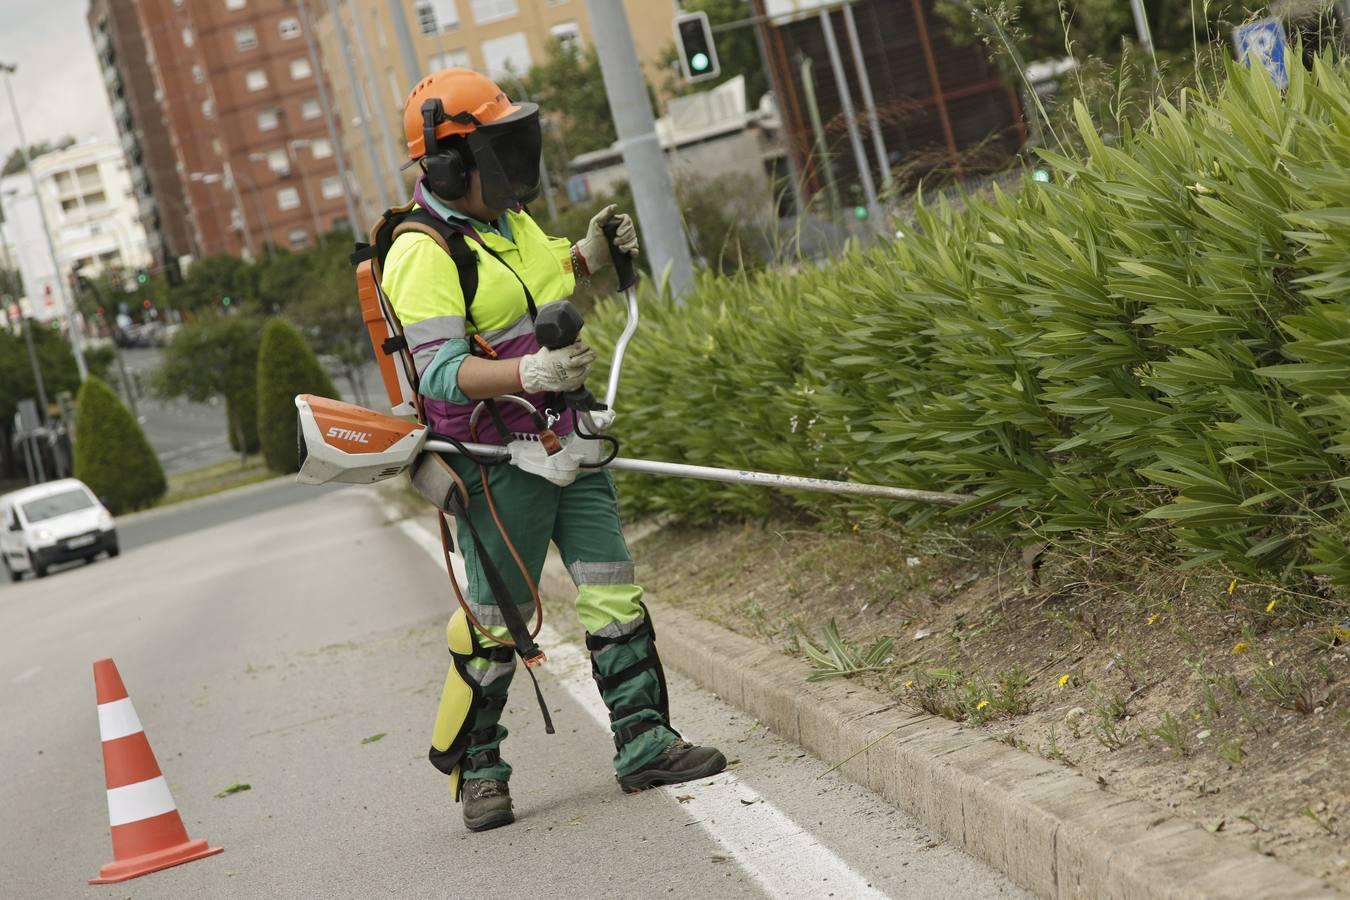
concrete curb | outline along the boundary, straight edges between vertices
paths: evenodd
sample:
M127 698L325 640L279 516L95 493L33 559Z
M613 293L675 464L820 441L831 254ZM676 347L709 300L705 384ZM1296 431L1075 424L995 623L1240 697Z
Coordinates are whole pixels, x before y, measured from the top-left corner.
M1064 767L1003 745L941 718L904 711L878 692L843 683L807 683L803 664L758 643L665 604L652 606L662 660L832 766L852 756L840 769L850 779L874 791L953 843L1002 871L1018 883L1047 898L1305 898L1338 896L1330 887L1275 860L1164 813L1150 805L1113 794Z
M847 682L808 683L804 664L755 641L649 598L663 661L833 767L848 758L839 769L850 779L879 794L922 824L1044 898L1261 898L1276 900L1343 897L1323 883L1232 840L1224 840L1147 804L1112 794L1069 769L1009 747L941 718L899 709L889 697ZM572 597L576 589L555 555L546 567L540 587L553 597Z

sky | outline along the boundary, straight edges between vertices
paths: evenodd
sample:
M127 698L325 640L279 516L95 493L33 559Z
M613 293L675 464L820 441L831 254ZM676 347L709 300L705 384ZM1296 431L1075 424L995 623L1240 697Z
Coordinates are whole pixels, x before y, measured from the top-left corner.
M68 135L77 138L100 137L116 140L117 134L86 19L88 0L0 0L0 62L18 64L18 72L10 76L24 131L30 145ZM0 95L0 162L20 143L7 100Z

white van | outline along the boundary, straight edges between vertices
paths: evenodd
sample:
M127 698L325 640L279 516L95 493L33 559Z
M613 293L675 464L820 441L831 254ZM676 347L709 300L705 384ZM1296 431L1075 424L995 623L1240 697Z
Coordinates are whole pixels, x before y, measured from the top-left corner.
M6 573L12 581L18 581L26 571L39 578L44 577L53 564L79 559L89 561L105 551L112 558L120 553L113 516L83 482L72 478L43 483L0 496L0 553Z

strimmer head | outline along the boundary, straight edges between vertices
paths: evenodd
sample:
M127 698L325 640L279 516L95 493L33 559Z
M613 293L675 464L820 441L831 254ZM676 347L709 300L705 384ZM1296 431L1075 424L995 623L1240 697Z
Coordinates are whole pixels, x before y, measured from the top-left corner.
M295 398L298 415L298 449L300 465L297 481L304 484L344 483L367 484L393 477L407 469L421 452L428 433L427 426L374 412L355 405L303 393Z

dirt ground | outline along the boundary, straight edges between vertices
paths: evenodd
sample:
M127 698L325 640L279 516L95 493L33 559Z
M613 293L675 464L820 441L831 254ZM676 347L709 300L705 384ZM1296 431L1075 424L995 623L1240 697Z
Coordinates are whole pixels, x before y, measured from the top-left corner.
M1106 548L1088 558L955 537L907 539L885 529L827 533L811 523L770 522L704 528L666 527L634 543L642 583L661 599L802 658L802 677L854 677L915 707L954 719L1020 748L1077 768L1119 794L1148 800L1229 840L1239 841L1350 891L1350 627L1323 600L1166 568ZM824 634L833 620L840 640L832 643Z

